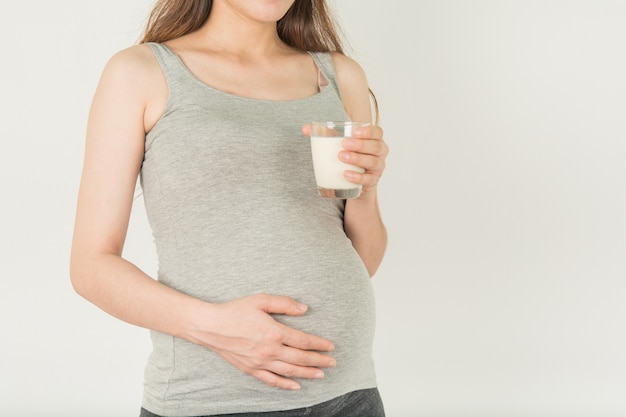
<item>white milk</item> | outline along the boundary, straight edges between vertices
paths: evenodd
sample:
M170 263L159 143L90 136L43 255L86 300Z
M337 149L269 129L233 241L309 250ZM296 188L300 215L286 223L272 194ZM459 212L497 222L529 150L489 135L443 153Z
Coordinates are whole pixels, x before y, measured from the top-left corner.
M340 161L338 157L339 152L343 149L342 142L345 137L319 137L311 136L311 142L312 156L316 180L318 187L335 190L344 190L357 188L361 186L351 182L344 178L343 174L345 170L352 170L358 172L363 172L363 169Z

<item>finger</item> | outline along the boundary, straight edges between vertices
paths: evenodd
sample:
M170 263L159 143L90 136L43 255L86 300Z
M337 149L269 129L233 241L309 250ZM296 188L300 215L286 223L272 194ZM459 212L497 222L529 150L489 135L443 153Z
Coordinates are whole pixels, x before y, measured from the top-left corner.
M272 363L268 370L280 376L288 378L307 379L323 379L325 375L324 371L318 368L312 367L305 367L295 366L291 364L283 362L277 361Z
M302 133L307 136L310 136L311 132L311 126L310 124L306 124L302 126Z
M278 361L289 364L294 366L310 368L334 368L336 365L336 360L331 356L314 351L303 350L287 346L284 346L275 358ZM291 375L280 373L286 376L295 376Z
M373 126L361 126L354 129L352 133L352 137L357 138L362 138L382 140L383 136L383 130L378 126Z
M267 369L269 366L268 364L261 366L258 364L251 364L237 355L227 351L216 349L214 350L230 363L241 371L258 379L268 385L287 390L295 390L300 389L300 385L297 382L284 377ZM289 373L297 374L297 372L293 370L289 370L285 367L274 364L275 369L279 369ZM273 363L278 361L272 361Z
M307 312L307 306L294 300L290 297L263 294L256 296L257 302L257 307L269 314L301 315Z
M326 339L291 328L283 325L282 344L305 351L318 351L327 352L334 351L335 348L333 343Z
M383 140L369 139L347 138L342 141L343 148L350 151L373 155L382 157L386 157L389 150L387 145Z
M365 187L372 187L377 185L381 177L380 173L370 173L372 172L360 173L356 172L347 170L348 171L344 171L344 177L353 183L360 184Z
M385 167L385 163L384 159L378 156L374 155L352 152L343 151L339 153L339 159L344 162L355 166L363 168L367 171L375 171L379 172L383 171Z
M275 373L269 371L263 370L257 370L249 374L270 386L275 387L286 390L299 390L301 387L299 383L295 381L281 376Z

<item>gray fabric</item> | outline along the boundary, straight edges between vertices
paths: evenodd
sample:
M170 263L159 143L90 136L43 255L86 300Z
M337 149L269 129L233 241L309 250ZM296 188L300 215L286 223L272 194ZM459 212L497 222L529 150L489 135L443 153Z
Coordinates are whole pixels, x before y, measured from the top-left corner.
M301 125L314 120L348 120L336 85L332 59L329 54L312 54L318 66L330 82L330 86L314 96L292 101L272 101L243 98L212 89L195 78L174 53L163 45L152 43L152 48L168 81L169 99L162 118L147 135L141 177L146 210L153 232L159 260L158 279L168 286L208 302L219 303L258 293L290 296L308 305L310 309L304 317L275 316L277 320L301 330L327 338L335 343L338 367L326 371L326 379L319 381L303 380L301 391L289 392L270 387L240 371L209 350L184 340L152 331L153 350L146 367L143 407L163 416L203 415L284 410L315 405L352 391L376 387L372 355L375 314L372 287L367 271L343 230L343 201L320 198L317 193L311 161L309 140L301 132Z
M377 389L372 389L362 390L349 393L337 398L322 403L314 406L290 410L270 412L261 412L229 414L225 415L201 416L202 417L305 417L385 417L383 402ZM162 417L142 408L140 411L140 417Z

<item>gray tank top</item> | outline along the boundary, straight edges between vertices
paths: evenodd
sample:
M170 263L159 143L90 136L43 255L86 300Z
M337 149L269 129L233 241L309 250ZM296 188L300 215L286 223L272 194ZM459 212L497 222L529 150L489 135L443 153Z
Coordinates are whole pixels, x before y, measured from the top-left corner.
M310 54L329 83L328 87L311 97L286 101L274 101L244 98L213 89L196 78L173 52L162 44L150 43L167 81L169 96L163 116L146 136L141 178L147 215L153 231L159 262L158 280L168 286L207 302L219 303L258 293L289 296L308 305L310 309L304 317L275 316L277 320L297 329L324 337L334 342L337 368L326 370L325 380L299 380L303 389L293 392L270 387L240 371L211 351L182 339L152 331L153 349L146 366L143 406L151 412L166 416L189 416L286 410L318 404L351 391L376 387L372 355L375 315L372 286L367 271L343 229L344 203L340 200L323 199L318 196L312 166L309 140L301 132L301 125L316 120L348 120L338 89L331 55L323 53Z

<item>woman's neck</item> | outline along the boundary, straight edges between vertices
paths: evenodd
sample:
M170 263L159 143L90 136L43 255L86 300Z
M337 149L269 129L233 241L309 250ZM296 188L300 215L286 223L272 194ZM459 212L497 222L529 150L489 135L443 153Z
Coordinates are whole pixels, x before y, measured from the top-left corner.
M238 56L244 59L260 59L282 53L290 48L281 41L277 33L276 22L272 21L262 21L251 18L227 7L213 7L210 16L205 24L193 34L195 39L214 51ZM216 2L215 6L220 3Z

